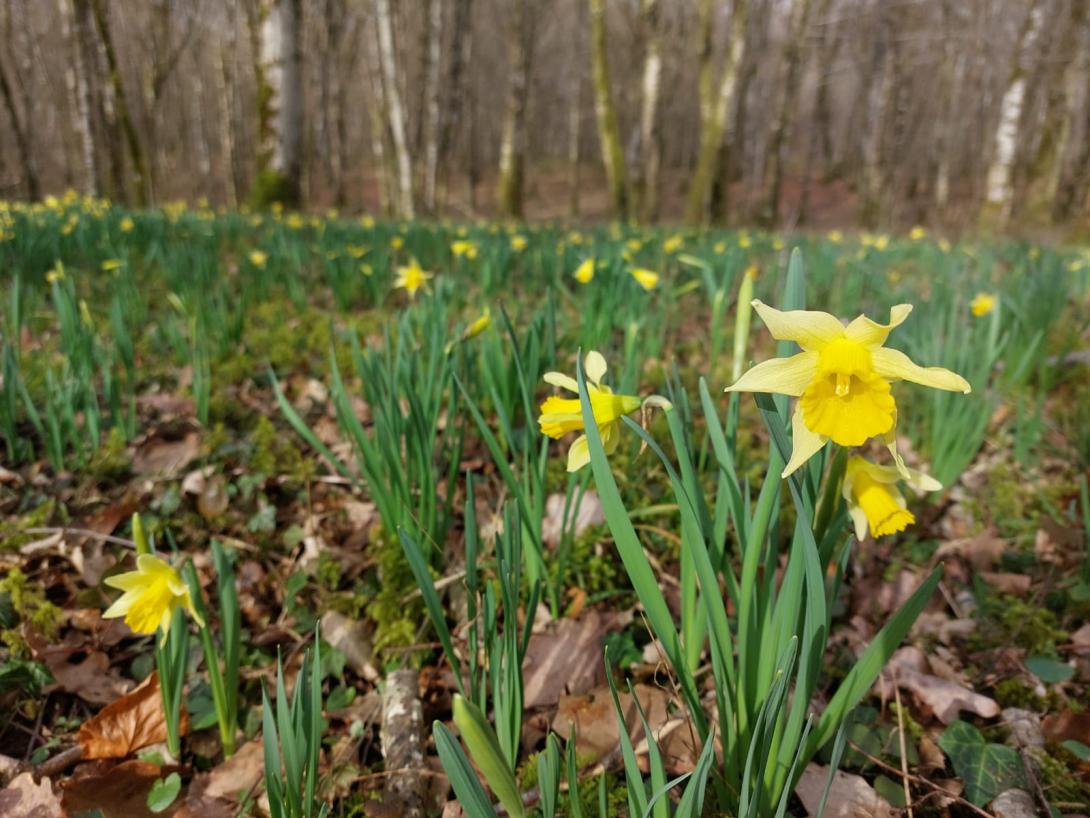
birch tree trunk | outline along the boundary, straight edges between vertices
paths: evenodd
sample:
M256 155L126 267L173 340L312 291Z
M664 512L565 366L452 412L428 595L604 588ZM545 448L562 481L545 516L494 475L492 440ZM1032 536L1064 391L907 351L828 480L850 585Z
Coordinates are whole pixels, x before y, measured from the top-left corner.
M700 143L696 167L689 191L686 210L686 220L691 223L707 222L712 189L716 174L717 157L722 141L728 114L732 108L739 69L745 54L748 0L734 0L731 17L730 31L722 72L717 91L713 90L711 60L711 0L701 0L701 75L700 84L701 106Z
M369 132L372 156L376 171L380 208L382 213L388 217L394 215L396 208L397 193L396 170L392 161L392 153L388 145L388 112L383 84L377 32L369 39L363 50L367 63L366 74L371 87L372 103L369 118Z
M658 193L662 146L658 118L658 108L662 66L662 47L660 29L660 11L659 0L641 0L641 25L645 46L645 50L642 75L639 138L641 164L636 187L639 217L644 222L653 222L658 217Z
M395 210L400 218L410 218L414 217L413 171L408 142L406 115L401 97L394 44L391 0L375 0L376 21L385 105L393 144L396 167L396 185Z
M109 27L106 6L107 0L91 0L94 21L105 56L114 99L115 110L119 125L122 131L136 178L135 202L143 207L148 204L151 184L148 163L130 114L122 79Z
M260 207L275 203L297 208L301 202L303 106L301 36L301 0L261 0L257 23L258 46L255 74L257 87L259 144L257 176L251 198L254 205Z
M568 177L568 191L569 195L568 210L569 218L574 221L578 217L580 208L581 140L583 90L583 75L574 62L569 72L569 101L567 143Z
M604 0L588 0L590 20L591 55L596 114L601 151L606 173L610 211L614 218L624 220L628 217L629 203L627 172L621 142L616 112L611 95L610 71L608 63Z
M779 217L779 202L782 189L785 144L789 141L791 127L798 101L805 38L810 14L811 0L794 0L790 16L788 36L781 60L781 95L769 138L768 157L765 167L765 195L759 221L769 226L774 225Z
M523 214L523 191L526 145L526 118L529 77L532 59L532 26L531 13L525 0L514 0L511 6L512 16L508 38L508 65L510 73L508 84L500 149L499 174L497 188L497 215L501 218L521 218Z
M1017 50L1000 104L999 117L992 139L992 154L986 177L985 200L979 214L980 227L1001 229L1010 218L1013 200L1013 181L1014 165L1019 149L1027 80L1027 65L1034 52L1036 42L1042 31L1045 16L1042 0L1034 0L1019 34Z

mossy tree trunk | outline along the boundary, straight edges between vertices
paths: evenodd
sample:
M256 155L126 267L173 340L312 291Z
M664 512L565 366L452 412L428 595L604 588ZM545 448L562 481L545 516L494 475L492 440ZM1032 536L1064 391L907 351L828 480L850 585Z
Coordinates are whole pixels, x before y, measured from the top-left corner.
M452 0L450 46L447 67L446 104L440 108L440 117L437 160L438 165L437 174L441 183L441 189L437 194L437 208L447 195L456 135L459 130L467 100L466 66L472 43L472 0Z
M113 104L118 123L127 147L135 178L135 203L141 206L148 205L151 186L149 167L132 119L109 26L108 11L106 6L107 0L90 0L94 23L98 34L106 61L110 84L113 92Z
M627 170L621 142L616 110L612 100L609 64L607 50L607 37L604 0L588 0L590 23L591 58L596 114L601 151L607 179L609 205L612 216L620 220L627 219L629 211L629 196Z
M500 147L499 173L497 187L497 214L500 218L515 219L523 217L524 179L527 141L526 124L530 73L533 53L533 16L527 0L514 0L510 7L512 14L508 34L508 66L510 73L508 83Z
M745 55L747 24L748 0L734 0L731 15L730 29L719 84L714 83L712 61L712 0L701 0L698 50L700 65L699 91L700 97L700 136L697 162L689 189L686 210L686 220L692 224L708 222L712 190L720 161L719 155L729 112L732 110L739 69Z

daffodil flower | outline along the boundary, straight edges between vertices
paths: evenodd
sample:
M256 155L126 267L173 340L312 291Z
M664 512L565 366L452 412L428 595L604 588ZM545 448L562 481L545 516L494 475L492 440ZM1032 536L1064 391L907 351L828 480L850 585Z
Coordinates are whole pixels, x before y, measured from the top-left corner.
M251 264L259 268L265 268L267 261L267 254L259 250L252 250L248 257Z
M204 626L194 607L188 587L171 565L158 557L148 553L141 553L136 558L137 570L106 578L104 584L125 591L103 614L104 619L124 617L126 623L135 633L150 634L161 628L164 635L168 632L175 611L180 607L185 609L198 625Z
M659 280L659 276L655 271L644 268L635 268L630 271L633 277L645 290L650 291L654 289L657 285Z
M433 276L422 269L414 257L408 266L401 266L397 268L397 274L394 284L394 288L405 289L411 298L415 300L416 292L422 288L428 290L428 280Z
M511 249L516 252L521 252L527 247L528 243L527 239L521 235L515 235L511 237L510 242Z
M478 248L473 242L466 240L459 240L452 243L451 248L452 254L457 258L464 257L470 260L476 259L478 252Z
M993 294L982 292L977 294L970 304L971 313L976 317L981 317L988 314L993 311L997 303L997 299Z
M958 374L940 367L920 367L900 351L883 346L891 330L903 323L913 309L909 304L896 305L891 310L889 324L883 325L861 315L845 326L834 315L817 311L779 311L755 299L752 303L775 339L797 342L803 351L790 357L762 362L748 371L726 391L770 392L799 397L792 420L793 451L782 476L787 477L831 440L841 446L859 446L871 437L888 435L895 427L896 407L890 383L903 380L950 391L970 392L970 384Z
M594 419L601 436L603 447L607 454L616 450L620 437L620 419L641 407L640 397L614 394L610 388L600 382L607 370L606 360L599 352L591 351L586 355L584 369ZM569 432L583 430L585 427L579 398L565 398L550 396L541 405L541 415L538 420L542 433L557 440ZM590 458L586 434L581 434L571 445L568 452L567 471L574 472L586 465ZM578 395L579 391L577 380L558 372L547 372L543 379L548 383Z
M842 494L848 505L849 513L853 521L857 540L863 540L868 530L874 538L902 531L915 521L914 515L907 510L905 498L896 485L902 479L919 492L940 490L942 486L938 481L920 471L909 469L902 470L894 466L883 466L872 463L859 456L851 456L847 463L842 489Z
M594 278L594 269L595 259L592 257L582 261L573 273L573 277L581 284L587 284Z

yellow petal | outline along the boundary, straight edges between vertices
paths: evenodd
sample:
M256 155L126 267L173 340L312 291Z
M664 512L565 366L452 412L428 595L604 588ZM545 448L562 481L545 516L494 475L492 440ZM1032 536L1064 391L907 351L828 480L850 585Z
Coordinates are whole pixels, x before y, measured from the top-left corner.
M785 479L803 465L827 443L828 439L811 431L805 424L800 406L796 406L792 419L792 450L790 459L780 477Z
M899 304L891 308L889 324L883 325L868 318L864 315L860 315L849 324L845 331L847 337L857 342L870 347L876 347L884 344L891 330L903 323L914 308L909 304Z
M814 351L807 351L785 358L776 358L765 361L751 368L734 384L724 391L731 392L740 391L777 393L798 397L815 376L819 354Z
M961 376L949 370L939 367L922 367L914 363L904 353L894 349L882 347L872 351L873 366L880 375L888 380L905 380L939 389L969 393L971 389L970 384Z
M768 328L773 337L779 340L795 341L804 350L818 350L831 341L844 336L845 329L838 319L829 313L803 310L781 311L769 306L758 300L754 300L752 304Z
M580 435L571 445L568 452L567 469L569 473L577 471L589 463L590 459L588 441L586 435Z
M572 392L578 394L578 383L574 378L559 372L552 371L545 373L544 378L545 382L549 384Z
M597 386L606 373L607 369L607 364L603 356L598 352L593 350L587 353L584 363L584 370L586 379Z

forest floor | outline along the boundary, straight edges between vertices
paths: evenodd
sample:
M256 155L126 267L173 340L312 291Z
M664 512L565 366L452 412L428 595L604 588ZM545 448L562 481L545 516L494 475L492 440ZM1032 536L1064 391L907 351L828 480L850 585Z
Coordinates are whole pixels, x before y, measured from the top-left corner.
M315 749L312 801L284 814L353 816L481 814L454 793L435 744L461 695L480 704L494 727L530 814L631 815L633 767L623 757L613 683L641 774L673 777L700 770L701 739L682 684L690 677L711 721L724 718L719 662L693 609L689 526L669 462L692 463L685 485L709 519L705 536L733 639L740 639L747 515L770 515L755 581L776 605L803 527L829 535L827 621L807 712L823 713L874 635L928 581L938 584L845 725L802 761L786 814L813 815L830 785L826 816L1090 814L1090 496L1090 255L1079 248L995 240L951 243L916 230L908 236L393 223L280 214L219 213L180 205L136 213L73 197L0 210L0 578L0 816L269 815L268 774L292 787L292 745ZM776 456L776 429L748 396L723 395L735 372L777 355L775 343L757 313L733 356L741 287L768 304L783 304L791 249L807 307L850 319L863 311L881 323L899 302L916 308L888 341L921 364L959 371L973 386L968 396L896 383L898 450L910 466L932 473L945 488L906 498L914 521L898 534L856 541L839 487L832 445L803 470L820 504L762 490ZM572 435L553 441L540 434L538 404L557 390L542 379L552 369L573 376L589 350L602 352L617 393L670 398L635 414L651 441L667 447L679 417L685 443L662 460L633 427L616 426L617 450L570 475L564 468ZM168 636L133 632L130 620L102 616L120 594L107 580L134 569L135 513L156 551L193 583L199 617L177 612ZM669 640L625 552L616 511L620 507L693 663L688 671L669 660ZM731 748L719 733L704 814L728 813ZM308 742L309 710L286 712L291 689L317 696L319 742ZM170 747L169 689L155 680L177 680L180 745ZM549 771L555 734L575 773ZM498 799L497 783L467 738L468 753ZM236 698L226 729L217 677ZM682 815L681 784L662 803ZM560 778L555 806L545 790Z

